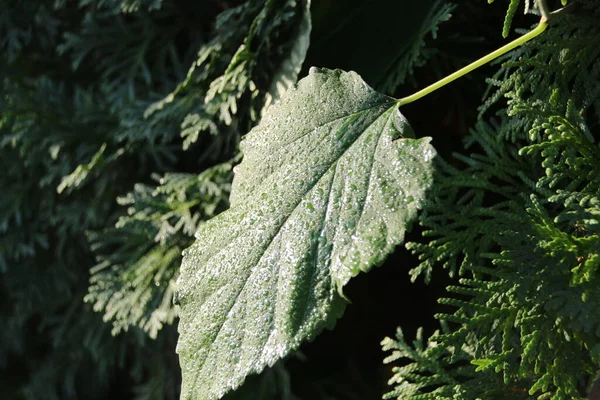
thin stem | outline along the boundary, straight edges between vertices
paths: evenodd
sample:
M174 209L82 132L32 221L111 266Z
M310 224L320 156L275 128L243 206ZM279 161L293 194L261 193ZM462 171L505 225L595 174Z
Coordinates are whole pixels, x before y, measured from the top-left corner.
M520 46L539 35L547 28L547 21L542 18L542 19L536 28L526 34L472 63L464 67L450 75L419 91L407 97L398 100L397 104L400 106L411 103L446 85L467 74L479 67L488 63L500 56Z

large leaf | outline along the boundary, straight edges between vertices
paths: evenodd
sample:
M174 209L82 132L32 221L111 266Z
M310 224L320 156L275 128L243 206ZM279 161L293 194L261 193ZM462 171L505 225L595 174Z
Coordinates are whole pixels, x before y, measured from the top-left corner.
M244 160L236 169L230 209L200 227L195 244L186 250L178 283L178 300L181 305L178 348L183 372L182 399L215 399L241 384L248 374L261 371L326 327L332 327L346 305L341 290L351 277L382 262L395 245L402 241L407 226L415 216L431 180L434 151L427 138L414 140L407 122L397 110L395 101L374 91L355 73L311 69L311 73L269 110L259 125L248 134L242 143Z

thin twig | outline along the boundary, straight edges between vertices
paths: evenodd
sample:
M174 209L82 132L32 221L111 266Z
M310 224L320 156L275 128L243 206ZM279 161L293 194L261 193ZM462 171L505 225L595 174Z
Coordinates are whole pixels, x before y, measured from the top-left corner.
M459 78L465 75L479 67L486 64L507 52L516 48L539 35L547 28L547 21L543 18L535 29L487 55L464 67L450 75L419 91L407 97L397 100L398 107L415 101L438 89Z

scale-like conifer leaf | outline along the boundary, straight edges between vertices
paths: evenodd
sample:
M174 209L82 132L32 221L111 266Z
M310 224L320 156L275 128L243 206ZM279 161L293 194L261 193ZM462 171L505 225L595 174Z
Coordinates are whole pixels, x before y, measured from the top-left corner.
M231 199L232 208L198 228L196 243L185 252L178 284L177 300L181 305L178 351L183 372L182 399L216 399L240 385L248 374L261 371L327 327L332 327L344 308L343 287L351 277L380 263L403 238L407 226L415 216L431 180L434 151L429 138L415 140L407 122L397 109L395 101L374 91L355 73L312 69L310 74L284 95L280 102L270 107L262 121L242 142L243 162L237 167Z
M300 22L296 30L294 39L288 55L282 62L274 74L271 85L265 96L265 103L262 110L262 115L268 108L268 107L278 101L284 93L296 83L310 43L310 35L312 27L310 8L311 0L306 0Z

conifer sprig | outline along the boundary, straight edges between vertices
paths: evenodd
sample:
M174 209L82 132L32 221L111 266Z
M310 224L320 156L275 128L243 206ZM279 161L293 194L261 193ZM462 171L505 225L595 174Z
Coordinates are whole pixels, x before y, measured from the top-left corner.
M430 279L431 269L441 264L459 276L458 284L448 287L449 295L439 301L456 311L437 315L449 327L430 338L431 355L425 360L408 351L405 356L412 361L410 369L424 375L397 368L393 382L397 387L389 396L400 398L510 398L561 399L584 398L595 380L600 362L600 324L594 311L600 304L598 209L599 181L597 167L600 157L597 145L600 70L597 44L588 38L598 36L598 29L593 18L580 15L565 15L543 36L513 53L497 77L504 77L491 101L497 102L504 95L508 100L508 109L501 112L501 123L480 123L465 141L474 151L469 157L458 156L464 167L441 163L439 179L432 202L421 216L426 242L407 244L409 249L419 255L420 265L412 271L413 280L420 276ZM471 350L465 358L473 367L471 374L456 383L442 378L457 371L460 366L446 364L443 373L428 372L428 365L446 352L455 355L468 343ZM484 394L478 382L502 381L506 393ZM401 335L394 340L386 339L385 348L403 348L408 346Z

